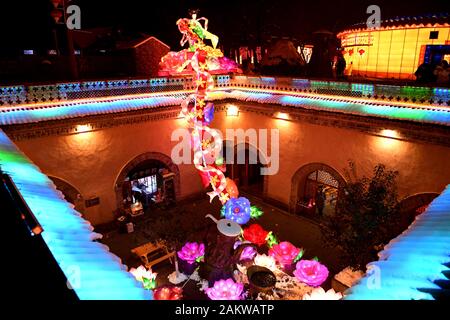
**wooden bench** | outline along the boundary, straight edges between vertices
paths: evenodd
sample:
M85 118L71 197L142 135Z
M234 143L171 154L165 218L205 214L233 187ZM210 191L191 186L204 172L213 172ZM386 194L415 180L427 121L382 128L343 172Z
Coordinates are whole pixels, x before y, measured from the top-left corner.
M169 252L168 248L163 244L159 242L155 244L150 242L135 248L130 251L137 255L141 260L144 264L146 268L150 268L155 265L167 259L173 264L174 263L173 259L175 259L175 252ZM159 251L163 251L164 255L157 258L149 261L149 256L158 252Z

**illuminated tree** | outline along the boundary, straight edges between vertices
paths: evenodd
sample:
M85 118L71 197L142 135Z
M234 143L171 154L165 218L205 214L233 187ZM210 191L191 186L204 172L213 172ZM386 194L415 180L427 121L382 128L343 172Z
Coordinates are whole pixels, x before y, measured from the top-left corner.
M337 212L324 223L322 233L326 244L332 247L339 247L343 252L343 259L347 265L359 269L363 268L368 262L377 260L377 252L394 237L399 233L398 227L400 212L397 197L397 191L396 178L399 172L389 170L382 164L375 165L372 178L363 177L357 178L354 163L350 161L349 168L345 173L348 178L348 182L342 191L337 206Z

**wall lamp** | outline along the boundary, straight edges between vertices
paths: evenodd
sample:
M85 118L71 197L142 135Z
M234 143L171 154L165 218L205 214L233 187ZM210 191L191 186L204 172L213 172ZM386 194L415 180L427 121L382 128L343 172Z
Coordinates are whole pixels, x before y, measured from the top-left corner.
M237 106L233 105L228 105L226 112L227 116L232 116L236 117L239 116L239 108Z
M75 132L78 133L87 132L92 130L92 126L89 124L84 124L82 125L77 125L75 129Z
M280 112L276 112L274 115L274 117L279 119L288 120L290 119L290 117L288 113Z
M382 129L379 134L384 137L396 139L400 139L401 137L398 131L389 129Z

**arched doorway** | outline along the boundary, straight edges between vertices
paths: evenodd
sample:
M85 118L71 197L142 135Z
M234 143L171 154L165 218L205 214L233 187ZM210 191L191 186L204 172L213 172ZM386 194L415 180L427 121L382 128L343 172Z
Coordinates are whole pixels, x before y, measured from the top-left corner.
M334 169L326 164L318 163L311 163L300 168L294 175L291 182L291 191L289 208L291 213L297 214L313 218L319 218L334 215L340 192L345 184L345 179Z
M421 193L409 196L400 201L400 207L401 217L399 223L399 232L405 231L414 220L416 216L424 212L428 206L439 194L430 192L428 193Z
M261 169L266 165L263 165L261 159L264 155L255 147L247 143L243 143L235 145L233 141L228 140L224 140L223 147L223 152L226 163L226 176L234 180L240 191L262 197L265 195L267 183L266 182L267 176L261 174ZM233 161L228 160L226 155L232 154L227 150L233 150Z
M85 205L83 197L79 191L74 186L58 177L50 176L49 177L55 185L57 190L59 190L63 194L65 199L70 203L74 205L75 210L83 214L85 209Z
M144 211L153 204L166 203L175 203L180 193L180 175L178 166L174 164L169 156L158 152L147 152L136 157L126 164L119 174L115 184L115 189L117 204L117 208L121 211L129 209L131 205L140 203Z

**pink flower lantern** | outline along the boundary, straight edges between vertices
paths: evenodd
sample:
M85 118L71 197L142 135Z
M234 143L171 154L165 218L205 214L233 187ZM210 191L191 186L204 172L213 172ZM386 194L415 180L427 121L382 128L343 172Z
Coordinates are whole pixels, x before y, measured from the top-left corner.
M235 283L232 278L225 280L220 280L215 282L213 287L205 289L206 293L211 300L241 300L241 295L243 291L244 285L241 283Z
M202 243L191 242L187 242L182 248L181 250L177 252L178 257L183 260L190 264L192 264L205 255L205 245Z
M278 244L273 245L271 249L269 251L269 256L271 256L275 258L275 260L283 266L291 265L299 254L301 250L289 242L285 241Z
M294 272L295 277L300 281L310 286L317 287L319 286L327 279L329 272L327 268L316 260L300 260L296 265L296 269Z

